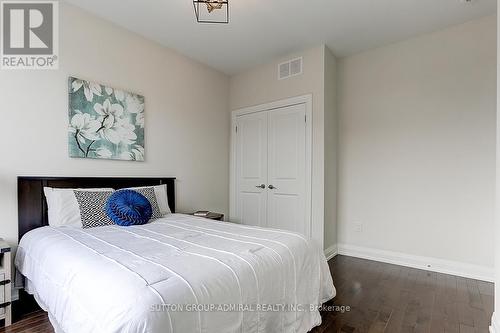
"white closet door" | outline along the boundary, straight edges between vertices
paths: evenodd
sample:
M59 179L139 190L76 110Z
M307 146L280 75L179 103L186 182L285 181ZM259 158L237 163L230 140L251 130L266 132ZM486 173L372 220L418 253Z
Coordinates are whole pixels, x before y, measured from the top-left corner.
M306 120L306 104L297 104L269 112L268 147L268 210L267 227L296 231L310 237L310 218L306 213Z
M238 117L237 123L236 145L236 216L240 223L265 227L267 215L267 183L268 153L267 149L268 143L268 117L266 112L262 112Z

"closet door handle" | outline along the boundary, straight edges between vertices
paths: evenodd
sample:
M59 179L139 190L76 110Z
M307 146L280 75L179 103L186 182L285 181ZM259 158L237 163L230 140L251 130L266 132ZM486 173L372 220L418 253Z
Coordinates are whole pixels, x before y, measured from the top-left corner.
M278 189L273 185L269 185L268 188L272 190L274 189Z
M266 188L265 184L260 184L262 185L257 185L256 188L266 189L264 188Z

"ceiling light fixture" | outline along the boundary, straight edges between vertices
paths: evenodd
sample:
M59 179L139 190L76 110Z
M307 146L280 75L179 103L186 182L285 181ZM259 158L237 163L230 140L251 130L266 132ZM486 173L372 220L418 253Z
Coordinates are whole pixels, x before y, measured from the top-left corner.
M226 24L229 23L229 0L193 0L194 9L196 18L198 23L222 23Z

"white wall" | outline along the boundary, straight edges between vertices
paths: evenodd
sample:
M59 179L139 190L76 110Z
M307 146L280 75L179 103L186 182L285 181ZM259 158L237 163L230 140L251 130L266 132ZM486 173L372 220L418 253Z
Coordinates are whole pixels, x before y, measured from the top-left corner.
M0 236L15 244L17 240L17 222L16 175L91 176L177 176L177 194L178 210L182 212L206 209L228 213L229 138L230 116L228 109L229 82L225 75L151 42L61 1L60 44L60 71L0 71L0 111L2 127L0 134L2 145L0 161ZM68 118L67 81L69 75L93 80L142 94L146 99L146 163L132 162L74 159L68 158L67 137Z
M496 186L495 209L494 243L495 245L494 249L495 253L494 257L495 261L495 307L494 305L495 311L492 317L490 331L492 333L500 333L500 319L498 316L500 309L500 201L499 203L500 195L500 25L497 21L497 95L497 113L496 131L497 135L496 156ZM500 6L497 5L497 18L500 17Z
M339 63L338 90L340 123L339 208L339 243L355 246L399 252L406 254L443 259L448 261L475 265L491 269L493 265L493 225L495 169L496 17L492 16L473 21L444 30L342 59ZM363 223L363 232L355 232L353 223Z
M234 76L230 80L230 109L235 110L245 107L257 105L306 94L313 94L313 161L312 171L313 175L312 184L312 215L313 221L323 221L319 223L313 222L313 226L318 225L323 230L313 230L313 234L323 234L324 224L324 118L324 60L325 48L323 45L299 53L295 53L249 70ZM278 80L277 68L279 63L299 56L303 56L303 74L283 80Z
M324 191L325 211L324 248L328 250L327 256L331 256L336 252L337 238L337 167L338 131L337 96L336 92L337 88L337 60L331 51L325 47L324 66L324 96L325 100L324 105L325 113L324 117L325 165L325 186Z

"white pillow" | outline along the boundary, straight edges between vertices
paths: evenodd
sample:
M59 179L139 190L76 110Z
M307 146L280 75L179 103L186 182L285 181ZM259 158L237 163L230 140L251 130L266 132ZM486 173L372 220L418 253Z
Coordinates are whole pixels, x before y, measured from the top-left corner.
M44 192L48 208L48 215L49 225L54 227L63 226L72 226L82 228L82 224L79 205L74 193L74 189L44 187ZM77 189L83 191L115 191L111 188L98 188L96 189Z
M132 190L136 189L153 188L155 193L156 198L161 215L164 216L171 213L168 203L167 188L166 184L162 185L154 186L145 186L141 187L129 188L128 189Z

